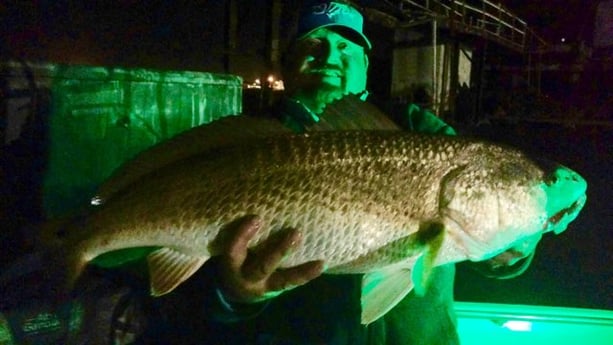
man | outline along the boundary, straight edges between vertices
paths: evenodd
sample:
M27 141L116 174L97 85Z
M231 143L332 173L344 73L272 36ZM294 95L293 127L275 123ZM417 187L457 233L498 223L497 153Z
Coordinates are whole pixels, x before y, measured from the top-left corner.
M253 252L247 249L247 243L259 229L258 218L251 218L238 225L233 240L225 254L208 264L204 272L171 294L156 301L163 315L187 315L190 310L180 308L186 296L194 296L205 291L210 298L202 302L206 306L199 306L199 300L193 300L188 306L207 309L202 318L167 320L175 337L180 333L192 341L207 339L209 343L242 344L459 344L453 308L453 285L455 269L453 265L435 268L428 289L422 297L412 293L382 318L366 327L360 324L361 275L321 276L325 262L318 261L283 270L278 269L283 257L300 242L299 229L287 232L283 236L269 240L263 249ZM339 121L327 117L325 110L333 102L351 94L362 96L366 94L368 55L372 45L362 31L363 17L350 3L338 1L316 3L306 7L300 18L297 35L285 59L284 78L287 97L275 108L274 113L289 127L298 132L322 129L342 129L346 125L361 128L366 128L349 115ZM412 105L403 121L409 130L454 135L454 130L432 114ZM533 251L533 245L521 250L512 251L483 265L483 270L495 276L494 265L505 267Z

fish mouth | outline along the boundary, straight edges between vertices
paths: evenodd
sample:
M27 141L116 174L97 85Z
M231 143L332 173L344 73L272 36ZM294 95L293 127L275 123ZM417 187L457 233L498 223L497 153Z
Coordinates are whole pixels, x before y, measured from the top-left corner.
M544 232L548 232L552 231L557 234L563 232L572 221L576 218L586 202L587 182L583 177L574 171L561 165L550 168L549 172L544 179L544 187L546 198L546 203L545 208L548 218L544 225Z
M568 224L576 218L586 202L587 197L584 193L581 197L568 207L561 210L550 217L548 219L544 226L544 232L550 232L552 231L556 234L560 234L567 228Z

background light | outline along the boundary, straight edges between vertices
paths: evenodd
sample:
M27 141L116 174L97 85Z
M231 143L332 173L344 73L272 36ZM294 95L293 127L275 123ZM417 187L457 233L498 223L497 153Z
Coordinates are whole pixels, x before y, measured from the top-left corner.
M512 331L523 332L528 332L532 330L532 322L528 321L514 320L510 320L504 323L503 323L502 327L506 328Z

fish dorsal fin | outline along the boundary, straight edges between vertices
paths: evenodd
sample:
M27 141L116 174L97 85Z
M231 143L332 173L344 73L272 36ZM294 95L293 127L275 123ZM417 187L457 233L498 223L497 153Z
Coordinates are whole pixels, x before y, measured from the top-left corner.
M116 170L107 180L100 185L95 195L91 200L91 204L99 204L103 203L115 194L144 176L167 165L180 160L221 147L246 143L254 139L262 138L291 133L289 129L283 126L279 121L251 116L241 115L243 116L229 116L205 125L195 127L157 144L140 153Z
M207 261L208 257L195 257L184 254L169 248L162 248L149 254L147 258L149 269L151 291L151 295L156 296L161 296L174 290L179 285L190 277Z

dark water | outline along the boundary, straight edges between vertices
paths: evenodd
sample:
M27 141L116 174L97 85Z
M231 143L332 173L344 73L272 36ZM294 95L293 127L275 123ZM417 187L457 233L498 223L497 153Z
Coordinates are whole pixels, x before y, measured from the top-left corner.
M550 124L524 124L494 125L478 130L478 134L496 141L507 143L561 163L580 173L588 182L587 203L578 218L560 235L547 234L542 238L532 265L522 276L508 280L495 280L485 278L459 264L456 285L456 300L469 301L608 309L613 309L613 269L612 265L613 213L612 199L613 183L613 127L579 126L574 128Z

